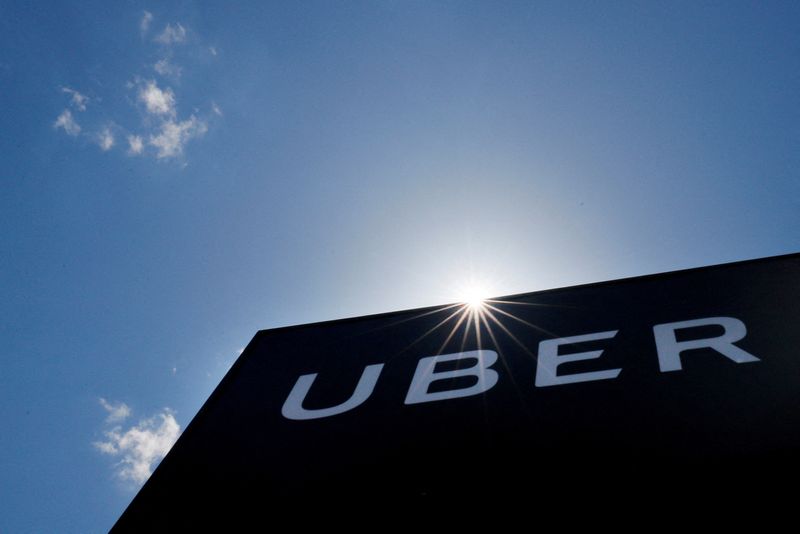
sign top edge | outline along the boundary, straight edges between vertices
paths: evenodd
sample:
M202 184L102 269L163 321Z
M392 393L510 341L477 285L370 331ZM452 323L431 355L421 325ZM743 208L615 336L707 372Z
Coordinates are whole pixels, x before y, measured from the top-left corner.
M705 270L723 267L734 267L752 264L791 259L800 259L800 252L791 253L722 263L674 270L580 284L550 288L527 292L492 297L487 300L512 300L539 294L544 294L572 289L589 288L645 280L658 277L682 275ZM409 313L424 313L458 305L460 303L448 303L443 304L348 317L261 329L256 332L254 338L273 333L290 331L298 329L319 327L358 321L387 318L397 315Z

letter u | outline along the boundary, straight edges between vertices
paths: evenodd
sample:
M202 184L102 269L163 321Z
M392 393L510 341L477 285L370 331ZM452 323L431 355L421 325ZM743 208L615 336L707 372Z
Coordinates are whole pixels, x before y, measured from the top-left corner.
M346 412L360 405L371 395L384 364L372 364L365 368L353 393L349 399L343 403L332 407L312 410L304 409L302 405L318 373L307 374L300 376L282 407L282 415L288 419L295 420L307 420L328 417Z

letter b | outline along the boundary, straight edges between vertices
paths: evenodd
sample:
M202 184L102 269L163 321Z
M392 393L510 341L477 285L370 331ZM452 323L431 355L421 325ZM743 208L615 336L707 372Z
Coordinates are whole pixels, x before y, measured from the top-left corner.
M412 382L405 400L405 405L470 396L485 392L494 386L498 380L498 373L489 367L497 361L498 357L496 352L489 350L477 350L422 358L418 363ZM475 385L467 387L436 392L428 392L429 387L434 381L467 376L476 376L478 380ZM470 367L448 371L435 372L436 363L455 361L469 358L477 359L477 364Z

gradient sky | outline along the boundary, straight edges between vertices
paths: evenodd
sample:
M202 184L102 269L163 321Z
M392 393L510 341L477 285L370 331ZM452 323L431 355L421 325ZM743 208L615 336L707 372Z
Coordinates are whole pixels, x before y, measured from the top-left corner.
M0 289L0 424L0 532L103 532L114 523L171 440L184 428L258 329L451 302L470 277L487 285L493 296L800 251L800 2L247 2L20 2L0 0Z

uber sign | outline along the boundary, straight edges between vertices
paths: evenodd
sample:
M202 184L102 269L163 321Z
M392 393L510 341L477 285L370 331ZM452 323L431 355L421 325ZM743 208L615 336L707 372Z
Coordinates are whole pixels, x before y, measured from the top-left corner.
M492 299L477 307L453 305L261 331L255 337L115 526L116 531L204 528L211 524L255 524L287 512L289 504L391 502L404 509L431 502L518 497L560 513L575 505L616 502L608 490L613 480L633 502L666 502L668 483L682 482L681 500L713 493L751 502L768 494L767 474L800 475L800 278L800 253L792 255Z

